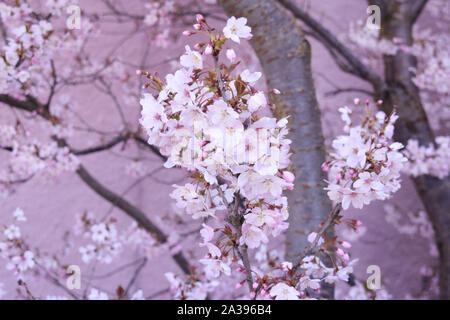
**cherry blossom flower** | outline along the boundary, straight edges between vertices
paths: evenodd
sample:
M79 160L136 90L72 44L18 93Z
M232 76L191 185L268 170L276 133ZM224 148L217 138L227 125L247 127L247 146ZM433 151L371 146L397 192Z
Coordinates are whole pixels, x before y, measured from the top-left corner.
M251 39L252 36L250 27L246 26L247 20L246 18L242 17L241 17L237 19L233 16L227 20L227 23L223 30L223 32L226 38L230 39L235 42L240 43L240 38L249 39Z
M248 107L250 112L254 112L261 108L266 106L267 102L265 96L263 92L257 92L256 94L252 95L248 101Z
M18 238L20 238L21 235L20 230L17 226L13 225L11 225L4 230L4 235L8 238L6 239L12 240Z
M17 256L13 257L11 261L20 272L23 272L34 267L35 264L34 259L34 255L31 251L27 251L26 250L22 256Z
M180 61L181 65L187 68L202 69L203 65L203 62L202 57L200 53L194 50L191 50L188 44L185 48L186 51L184 55L181 56Z
M313 290L318 290L320 287L320 280L318 279L311 279L310 277L306 276L300 278L300 289L303 290L309 288Z
M403 171L415 177L428 174L442 179L448 175L450 171L450 137L441 136L436 138L437 148L435 148L432 144L427 147L419 145L418 141L413 139L408 141L404 154L409 160L405 165Z
M213 239L214 233L214 229L210 227L203 223L202 226L203 227L200 233L205 243L210 241Z
M242 227L242 232L241 243L245 243L249 248L254 248L258 247L261 243L266 243L268 242L268 238L266 234L259 228L250 224L246 223L244 223Z
M276 299L274 300L299 300L299 293L295 288L284 283L279 283L272 287L270 291L270 295Z
M334 151L331 155L331 159L321 167L329 172L330 180L327 188L330 199L337 202L341 202L344 210L352 206L359 209L376 199L384 200L400 188L400 172L404 167L407 160L400 151L404 146L398 142L390 143L393 132L393 125L398 117L394 113L387 117L383 112L379 111L374 115L369 114L363 121L363 125L353 126L350 116L350 108L346 107L340 109L348 134L337 137L333 142Z
M199 262L205 265L204 269L207 277L210 278L217 278L222 273L229 276L231 274L231 270L229 266L225 263L219 259L200 259Z
M236 54L234 50L233 49L229 49L226 51L226 55L230 62L233 63L235 62L236 58Z
M261 72L255 72L253 73L246 69L240 75L243 81L245 81L253 85L253 84L261 78L262 74Z
M27 219L24 214L24 211L22 209L18 208L17 207L13 214L14 217L16 221L26 221Z

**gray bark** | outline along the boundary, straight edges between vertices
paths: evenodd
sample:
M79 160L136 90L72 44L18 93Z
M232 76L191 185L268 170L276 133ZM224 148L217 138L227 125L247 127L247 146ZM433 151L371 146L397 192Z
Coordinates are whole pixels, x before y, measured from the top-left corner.
M276 104L275 116L282 117L289 115L290 137L292 141L292 168L296 176L294 190L287 192L290 216L289 221L290 225L287 231L286 252L286 258L295 264L308 246L307 235L318 228L321 221L325 220L331 210L331 204L324 190L326 176L320 168L325 159L324 141L322 132L320 116L311 71L311 47L304 34L292 16L282 9L280 5L273 1L249 0L219 0L221 4L230 16L246 17L254 35L250 43L257 55L263 68L268 88L275 88L281 91L281 95L271 95L271 102ZM324 288L323 295L328 298L333 298L333 288Z

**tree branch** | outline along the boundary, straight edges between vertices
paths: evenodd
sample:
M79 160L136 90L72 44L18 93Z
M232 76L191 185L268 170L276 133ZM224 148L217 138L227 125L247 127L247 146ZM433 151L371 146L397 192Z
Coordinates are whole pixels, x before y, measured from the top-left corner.
M349 72L356 75L377 87L381 87L383 83L380 77L372 70L365 65L355 56L351 52L348 48L333 35L330 31L291 1L289 0L275 0L294 15L294 17L304 22L309 28L315 32L324 44L329 46L343 58L352 68L347 70L344 69L345 72Z
M428 1L429 0L415 0L412 4L411 10L412 12L411 23L413 24L415 23L425 7Z
M306 249L301 258L295 269L297 269L303 259L314 251L320 239L330 227L331 227L335 224L336 220L339 216L340 210L341 212L342 207L341 203L338 203L332 210L327 218L321 225L319 231L318 231L316 236L308 248Z
M73 154L78 156L82 155L86 155L102 151L107 150L122 142L126 141L131 137L131 133L130 132L126 132L123 134L121 134L109 141L103 144L96 146L84 149L77 150L75 149L70 149Z
M139 225L154 236L161 244L166 243L168 238L166 234L150 220L148 218L142 211L118 195L108 189L98 181L81 165L77 171L78 176L93 190L99 195L106 200L123 211L132 218L139 223ZM182 253L178 253L172 256L173 258L185 274L191 274L190 265Z

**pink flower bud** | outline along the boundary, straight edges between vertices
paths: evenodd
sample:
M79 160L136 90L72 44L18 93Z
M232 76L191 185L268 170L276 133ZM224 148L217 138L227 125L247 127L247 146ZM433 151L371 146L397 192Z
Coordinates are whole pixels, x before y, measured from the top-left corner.
M347 249L352 247L352 246L349 242L345 241L342 241L341 245L345 248L347 248Z
M235 286L236 291L237 290L241 288L242 286L242 284L241 283L237 283Z
M203 15L199 14L196 14L196 21L200 24L205 21Z
M270 92L277 95L281 94L281 93L277 88L276 90L275 88L270 91Z
M195 24L193 25L194 29L199 30L201 30L201 25L199 24Z
M233 63L235 61L236 57L236 55L233 49L229 49L226 51L226 55L227 57L230 61L231 62Z
M205 49L204 54L207 55L211 55L213 53L213 49L211 45L209 44L208 44Z
M286 182L291 183L293 183L295 179L295 175L292 173L288 171L283 171L283 178Z
M322 171L327 172L328 172L329 168L328 164L325 162L321 165L321 167Z
M362 221L358 220L356 222L357 227L358 226L362 226L363 225Z
M136 75L140 75L142 71L138 69L136 71Z
M184 30L182 34L185 36L189 36L195 33L189 30Z
M250 299L253 299L255 297L255 293L253 292L251 292L250 295Z
M341 248L338 248L336 251L337 254L342 257L346 254L345 253Z

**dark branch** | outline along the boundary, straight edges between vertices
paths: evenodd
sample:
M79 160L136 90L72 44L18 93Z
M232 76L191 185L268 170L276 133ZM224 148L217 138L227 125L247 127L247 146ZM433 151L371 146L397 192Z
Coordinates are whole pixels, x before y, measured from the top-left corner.
M412 18L411 16L412 22L413 25L415 23L425 7L428 1L429 0L417 0L412 3L412 9L411 7L412 13Z
M104 186L98 181L81 165L77 171L78 176L99 195L106 200L123 211L132 218L139 223L139 225L150 233L161 243L166 243L168 238L158 226L148 219L144 212L127 201ZM190 267L188 262L181 252L172 256L184 273L189 274L191 273Z
M131 133L127 132L124 134L122 134L103 144L85 149L77 150L72 149L72 153L77 156L91 154L93 153L102 151L107 150L122 142L126 141L130 138L130 134Z
M149 149L160 158L164 161L167 161L167 157L161 154L161 153L158 148L154 146L149 144L146 140L138 136L134 137L134 138L136 142Z

